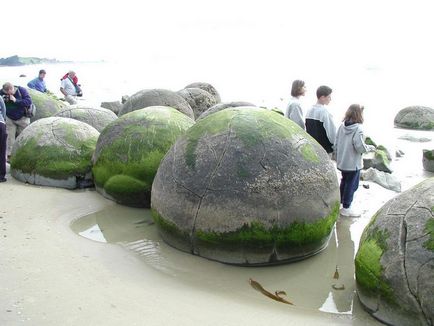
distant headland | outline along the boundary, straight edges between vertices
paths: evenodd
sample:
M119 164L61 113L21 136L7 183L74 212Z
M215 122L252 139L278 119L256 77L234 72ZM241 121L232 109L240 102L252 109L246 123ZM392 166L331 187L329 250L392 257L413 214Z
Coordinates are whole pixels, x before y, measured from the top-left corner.
M17 55L16 55L5 58L0 58L0 66L18 66L35 64L56 63L64 63L68 61L59 61L56 59L43 58L33 57L21 57Z

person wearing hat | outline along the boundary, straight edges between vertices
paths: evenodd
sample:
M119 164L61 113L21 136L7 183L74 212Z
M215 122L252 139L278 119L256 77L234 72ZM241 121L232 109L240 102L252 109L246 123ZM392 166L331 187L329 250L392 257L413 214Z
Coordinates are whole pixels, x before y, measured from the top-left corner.
M44 80L46 73L47 72L43 69L42 68L39 72L39 76L36 78L28 82L27 86L32 89L34 89L40 92L44 93L48 92L47 91L46 85Z

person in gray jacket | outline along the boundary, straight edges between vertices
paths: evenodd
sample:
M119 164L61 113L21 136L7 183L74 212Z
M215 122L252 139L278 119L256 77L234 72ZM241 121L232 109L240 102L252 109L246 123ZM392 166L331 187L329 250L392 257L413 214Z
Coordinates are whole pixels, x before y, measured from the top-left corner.
M300 80L294 80L292 84L291 93L291 98L289 102L285 113L285 117L286 117L293 121L297 124L305 131L305 127L304 116L300 101L300 97L305 95L306 89L304 81Z
M6 117L6 107L4 102L3 97L0 97L0 182L4 182L8 180L5 178L6 172L6 158L7 140L6 123L5 125Z
M352 203L355 191L359 188L360 171L362 168L362 154L376 149L373 145L367 145L364 141L364 137L362 128L364 107L358 104L352 104L346 112L344 119L337 132L335 140L334 149L337 163L337 167L341 172L342 176L340 184L340 193L342 206L341 215L351 217L359 217L360 213L351 208Z

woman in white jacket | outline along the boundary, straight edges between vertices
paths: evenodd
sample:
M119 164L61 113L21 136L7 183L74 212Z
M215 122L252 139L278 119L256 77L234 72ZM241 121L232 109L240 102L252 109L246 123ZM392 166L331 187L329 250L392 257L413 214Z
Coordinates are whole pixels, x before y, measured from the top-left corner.
M355 191L359 188L360 171L362 168L362 154L371 151L376 150L374 146L365 144L363 132L362 128L364 107L358 104L352 104L346 112L344 119L337 132L334 147L336 157L337 167L341 172L342 176L340 187L341 202L343 207L340 215L352 217L359 217L360 213L356 212L350 207L352 203Z
M300 80L294 80L292 84L291 93L291 98L288 104L286 109L285 116L293 121L297 124L305 131L305 127L304 116L300 101L300 97L305 95L306 89L304 81Z

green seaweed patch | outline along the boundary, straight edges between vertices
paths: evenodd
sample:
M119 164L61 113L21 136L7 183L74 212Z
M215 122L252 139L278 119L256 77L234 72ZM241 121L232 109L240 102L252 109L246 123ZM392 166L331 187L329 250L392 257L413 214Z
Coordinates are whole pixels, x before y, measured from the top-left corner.
M283 228L275 226L268 228L260 221L254 221L248 225L246 224L236 231L223 233L219 232L196 230L196 238L206 244L214 246L219 245L234 247L242 245L243 247L262 248L275 245L278 247L298 247L311 244L321 243L330 235L339 213L339 203L336 203L329 215L313 223L297 222L293 222L288 226Z
M434 150L424 150L423 153L423 155L426 159L432 161L430 160L434 160Z
M390 303L395 303L395 300L392 289L382 275L384 268L381 264L381 258L383 254L387 249L387 241L389 234L387 230L379 230L378 227L373 228L367 227L363 233L360 243L359 249L355 258L355 262L356 280L360 288L369 295L374 296L381 296Z
M432 219L428 220L425 226L425 231L428 232L428 233L430 237L423 245L426 249L433 251L434 251L434 219L430 218ZM434 211L434 207L431 207L432 211Z
M84 175L91 171L92 164L91 157L96 145L97 137L92 137L77 144L77 141L71 143L77 147L73 150L67 150L61 146L48 145L40 146L35 139L31 139L17 149L11 161L11 168L30 174L35 174L54 179L62 180L77 175Z
M366 137L365 142L367 145L372 145L376 147L377 147L377 144L373 141L371 137Z
M296 124L280 115L270 110L265 110L257 108L230 108L215 113L197 122L194 126L190 128L185 136L187 140L185 158L187 166L194 169L196 158L196 149L201 138L205 136L225 135L231 132L241 141L246 148L251 148L271 138L286 139L291 139L296 135L303 134L306 138L306 134Z
M384 162L385 165L389 165L390 163L389 158L388 160L387 153L383 150L377 149L375 152L375 157L376 159L381 161Z
M131 203L140 204L139 202L145 198L150 196L150 185L137 179L127 175L115 175L110 178L105 184L104 190L117 201L121 203Z
M302 155L305 160L310 161L315 163L319 163L320 161L316 151L315 150L313 146L309 143L305 143L300 147L300 151Z
M166 220L159 214L157 210L151 208L151 215L153 219L153 220L159 229L173 237L180 239L187 240L189 239L189 234L186 232L182 231L172 222Z

